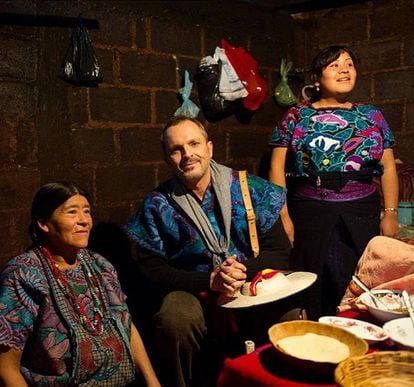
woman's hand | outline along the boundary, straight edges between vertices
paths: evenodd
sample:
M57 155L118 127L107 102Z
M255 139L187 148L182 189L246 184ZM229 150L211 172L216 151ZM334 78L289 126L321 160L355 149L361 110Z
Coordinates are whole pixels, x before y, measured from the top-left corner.
M211 272L210 279L210 290L217 291L225 294L228 296L233 296L236 291L239 290L246 280L246 268L244 265L237 261L235 256L233 256L228 258L220 265Z
M130 337L131 354L137 370L141 373L145 381L147 387L161 387L161 386L155 373L141 337L137 329L133 323L131 323L131 339Z
M10 348L0 345L0 386L7 387L26 387L28 386L20 371L20 366L21 358L23 351Z
M398 222L397 213L393 212L385 212L383 217L380 223L380 229L381 235L389 237L396 238L399 236L399 227Z

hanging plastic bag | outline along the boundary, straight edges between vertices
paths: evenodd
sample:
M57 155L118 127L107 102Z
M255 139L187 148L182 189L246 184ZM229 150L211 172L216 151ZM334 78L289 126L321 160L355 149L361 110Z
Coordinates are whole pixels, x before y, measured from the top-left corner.
M265 82L258 71L258 65L255 59L242 47L235 47L229 44L225 39L221 39L221 45L240 79L247 90L248 94L243 100L243 106L250 110L257 110L266 99L267 87Z
M76 85L85 86L96 86L97 83L101 81L100 70L87 29L84 25L81 18L79 18L79 22L77 27L73 29L69 46L66 52L59 76L64 80Z
M183 101L181 106L175 111L174 116L184 116L194 118L196 118L200 110L200 109L194 102L190 100L191 93L193 84L190 80L189 74L187 70L185 70L184 77L184 86L179 89L179 94L180 92Z
M281 106L285 107L289 107L294 105L298 103L297 97L294 94L288 84L288 74L292 66L292 62L285 63L287 62L282 57L280 68L281 81L280 82L275 89L274 94L277 103Z
M221 96L226 100L233 101L241 98L245 98L248 94L248 92L239 78L238 75L230 62L225 52L225 50L219 47L216 47L215 52L213 58L217 63L220 61L222 66L221 67L221 73L219 87L219 91Z
M227 101L220 95L219 88L221 73L221 62L216 63L212 62L211 57L206 57L201 60L194 78L197 81L198 91L201 108L205 117L209 121L214 122L224 118L234 113L239 105L238 100L234 101Z

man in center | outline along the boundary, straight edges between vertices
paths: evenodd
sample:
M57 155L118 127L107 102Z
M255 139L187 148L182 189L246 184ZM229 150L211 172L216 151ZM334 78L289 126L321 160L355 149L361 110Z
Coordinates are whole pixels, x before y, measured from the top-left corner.
M285 202L285 189L259 177L248 175L247 180L255 215L260 248L260 254L255 258L252 251L245 207L243 201L238 172L213 161L213 146L203 125L197 120L186 117L174 117L165 125L161 140L166 162L173 172L173 177L162 184L146 197L141 208L126 226L127 234L136 242L138 249L138 263L142 275L160 295L153 318L161 375L166 386L186 386L194 383L194 363L205 341L211 320L202 294L217 295L222 293L231 296L260 271L267 268L287 269L290 244L279 219L279 213ZM149 298L153 293L143 295ZM264 326L263 333L269 328Z

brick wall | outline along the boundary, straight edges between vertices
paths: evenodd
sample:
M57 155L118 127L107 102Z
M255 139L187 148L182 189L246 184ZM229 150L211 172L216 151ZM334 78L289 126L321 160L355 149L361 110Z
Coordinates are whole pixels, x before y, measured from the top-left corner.
M304 27L307 33L307 52L310 58L322 48L331 44L347 44L355 50L360 61L360 68L358 76L357 86L351 98L355 101L371 103L379 107L393 130L397 141L395 151L396 157L407 163L414 165L414 155L412 150L414 146L414 30L413 26L414 14L414 4L412 0L396 0L394 1L373 1L352 6L295 15L296 20Z
M104 80L97 88L74 87L56 77L69 42L70 28L57 25L0 24L0 88L2 96L0 104L0 230L4 239L0 249L0 267L8 259L22 251L29 242L26 232L32 195L40 184L57 179L75 179L92 192L95 223L112 222L119 226L135 211L145 194L168 176L158 142L162 125L180 105L177 95L186 68L192 76L201 57L212 54L222 37L237 46L243 46L258 60L261 74L267 81L269 98L248 124L240 122L233 116L213 124L205 121L214 143L215 158L221 162L258 173L271 130L284 111L270 97L279 80L278 69L281 56L293 60L295 68L308 69L310 57L318 47L333 43L351 43L363 56L359 85L354 97L379 104L400 139L405 138L398 150L403 155L409 154L404 145L414 140L410 133L413 129L413 68L413 37L409 22L413 11L412 1L378 1L290 17L287 13L273 11L237 1L175 1L163 2L141 1L40 1L16 0L0 2L0 12L61 17L75 17L79 14L100 24L98 29L91 28L90 32ZM297 93L303 84L300 79L292 78L292 86ZM193 101L200 104L194 89Z

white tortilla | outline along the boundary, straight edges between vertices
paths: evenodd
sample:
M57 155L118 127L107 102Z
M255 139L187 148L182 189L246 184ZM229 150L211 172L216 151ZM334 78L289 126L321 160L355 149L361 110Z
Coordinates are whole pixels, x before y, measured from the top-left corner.
M295 336L289 336L278 340L276 344L282 351L292 356L297 358L319 362L339 363L350 356L350 351L348 346L340 341L331 337L310 333L306 333L305 335Z

